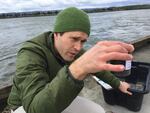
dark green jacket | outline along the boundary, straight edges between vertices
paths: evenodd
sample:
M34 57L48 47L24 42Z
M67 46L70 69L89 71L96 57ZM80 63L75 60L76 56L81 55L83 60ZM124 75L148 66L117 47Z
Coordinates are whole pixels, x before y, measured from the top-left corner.
M22 47L18 53L17 58L16 70L16 74L13 80L13 86L8 100L8 104L13 108L17 108L19 106L23 106L26 112L29 113L61 113L75 98L81 90L82 89L84 85L83 81L79 81L74 79L68 71L68 67L69 63L64 61L58 54L54 48L53 41L53 35L50 31L40 35L24 43L23 47ZM117 88L119 85L119 80L113 76L110 72L104 71L97 74L101 79L110 84L114 87ZM80 52L79 57L81 53Z

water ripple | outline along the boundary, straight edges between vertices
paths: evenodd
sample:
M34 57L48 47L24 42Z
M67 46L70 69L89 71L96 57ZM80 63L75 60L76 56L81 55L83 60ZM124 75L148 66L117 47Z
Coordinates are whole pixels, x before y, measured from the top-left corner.
M90 16L91 24L91 34L89 39L86 45L85 44L85 48L89 48L97 42L101 40L120 40L128 42L132 41L150 34L150 10L148 9L146 10L139 10L123 11L107 12L99 13L95 13L87 14ZM32 37L37 35L45 31L52 30L53 28L55 16L44 16L42 17L34 17L22 18L2 19L0 21L0 31L1 29L0 36L0 82L3 83L3 81L8 81L15 71L16 58L17 52L23 42L32 38Z

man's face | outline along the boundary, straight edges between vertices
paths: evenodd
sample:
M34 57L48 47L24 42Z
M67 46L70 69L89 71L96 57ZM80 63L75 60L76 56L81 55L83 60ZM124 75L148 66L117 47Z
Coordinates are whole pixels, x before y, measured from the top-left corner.
M61 33L54 33L54 45L58 52L65 61L70 61L74 60L75 56L79 53L83 46L84 42L86 42L88 37L88 35L86 33L78 31L74 31L70 32L66 32L62 35L59 34Z

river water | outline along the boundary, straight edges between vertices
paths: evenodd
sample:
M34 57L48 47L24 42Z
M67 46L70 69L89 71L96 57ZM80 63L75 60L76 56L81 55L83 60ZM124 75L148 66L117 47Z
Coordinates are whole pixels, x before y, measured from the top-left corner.
M41 17L36 17L16 18L4 19L0 19L0 85L11 81L12 77L15 73L16 55L18 50L23 42L43 32L50 30L52 30L54 22L56 16L43 16ZM89 48L95 43L100 40L120 40L128 42L132 41L150 34L150 10L148 9L146 10L139 10L121 11L111 12L93 13L87 14L90 16L91 24L91 34L89 39L86 45L85 44L85 48Z

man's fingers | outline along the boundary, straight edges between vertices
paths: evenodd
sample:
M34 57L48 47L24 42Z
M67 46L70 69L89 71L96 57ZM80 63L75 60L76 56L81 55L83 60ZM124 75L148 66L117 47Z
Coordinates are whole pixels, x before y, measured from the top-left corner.
M132 93L128 91L124 92L129 95L132 95Z
M110 46L104 49L106 49L106 52L117 52L124 53L128 53L128 50L123 47L119 45L113 45L115 46Z
M116 41L102 41L98 42L99 45L103 45L108 46L118 45L119 44L120 45L124 42Z
M134 51L134 46L130 44L124 43L120 43L121 46L125 47L128 51L130 53Z
M134 50L134 46L133 45L122 42L118 41L102 41L97 43L99 44L97 45L102 46L108 46L106 47L112 46L119 45L125 48L127 48L125 49L129 52L133 52Z
M106 61L117 60L132 60L133 58L134 57L130 54L124 53L114 52L110 52L112 53L106 53L106 54L102 56L104 61L105 61L108 62Z
M108 64L104 64L103 66L103 70L113 71L118 72L123 71L125 67L122 65L118 65Z

